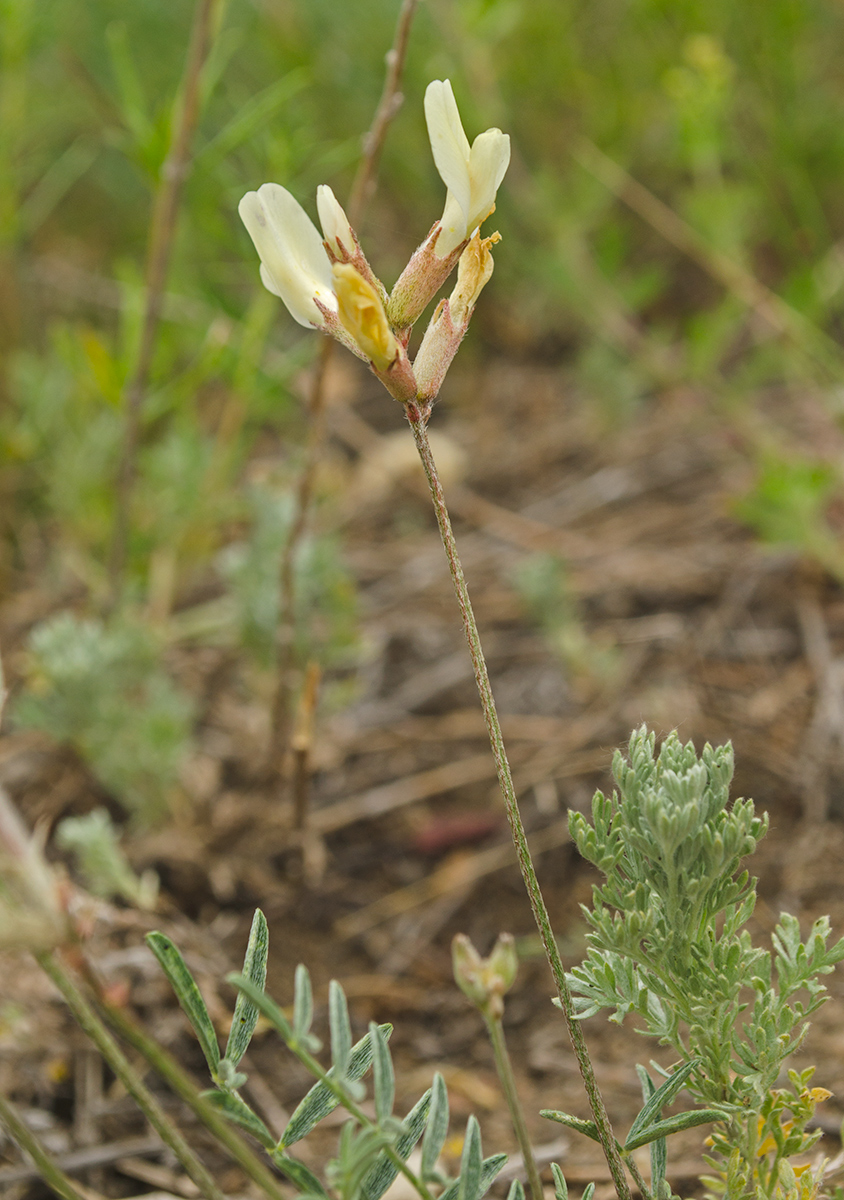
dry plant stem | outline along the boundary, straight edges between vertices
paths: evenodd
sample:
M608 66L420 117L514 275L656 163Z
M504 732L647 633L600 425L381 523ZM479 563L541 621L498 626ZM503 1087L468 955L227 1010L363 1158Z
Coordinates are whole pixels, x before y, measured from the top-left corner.
M544 1200L544 1191L533 1152L530 1136L527 1129L520 1099L517 1091L511 1062L507 1048L501 1018L491 1013L487 1005L480 1009L485 1023L492 1048L498 1076L503 1088L511 1119L522 1154L524 1167L527 1177L532 1200Z
M292 742L294 761L293 788L294 830L304 830L307 824L310 790L310 761L313 739L316 708L321 671L318 664L312 660L306 669L304 685L300 699L298 716Z
M427 434L427 414L414 404L406 404L406 413L430 488L438 524L460 610L485 720L520 868L547 959L552 972L571 1041L587 1093L595 1122L619 1200L632 1200L618 1147L595 1076L580 1024L575 1018L571 994L531 857L523 825L478 631L445 500Z
M375 170L384 144L389 126L402 102L400 88L407 52L411 27L418 0L403 0L397 23L393 44L386 56L387 71L381 97L371 127L364 140L363 155L355 176L350 195L348 214L353 228L357 226L374 189Z
M136 1049L192 1110L248 1176L273 1200L288 1200L277 1179L239 1134L202 1096L199 1089L176 1061L152 1038L120 1009L103 998L101 987L89 965L84 963L85 973L97 997L105 1017L122 1038Z
M77 1022L97 1048L165 1144L173 1151L187 1174L207 1200L227 1200L207 1170L196 1156L152 1094L138 1076L118 1046L76 985L54 955L43 953L35 956L39 964L61 993Z
M180 87L181 96L171 146L163 166L151 217L147 258L144 312L136 361L124 393L126 423L123 450L118 474L115 519L109 565L110 603L112 609L117 604L126 563L132 493L136 470L143 403L147 390L171 257L183 187L190 168L191 145L200 114L200 89L202 72L211 47L214 27L221 0L197 0L186 61Z
M808 360L821 367L825 375L838 380L842 361L841 349L833 339L796 309L767 287L731 257L715 248L673 210L588 139L579 136L570 150L575 161L627 205L677 249L689 257L763 319L779 335L785 338Z
M309 520L316 474L324 439L325 415L325 379L335 344L331 338L324 338L308 398L309 433L307 447L296 490L294 517L283 549L280 570L280 608L277 638L278 653L276 690L271 715L271 731L267 765L270 779L278 785L283 781L292 725L291 709L295 663L294 643L295 623L295 567L296 557ZM403 0L392 46L386 57L387 69L384 87L371 127L364 139L364 151L353 182L347 213L352 227L357 227L374 189L375 173L389 126L401 103L400 86L404 68L412 23L418 0Z
M86 1196L76 1188L72 1181L56 1163L40 1141L22 1120L15 1107L0 1092L0 1122L5 1126L11 1137L24 1152L31 1158L43 1181L59 1196L66 1200L87 1200Z
M308 524L325 425L324 382L335 342L326 337L322 344L310 388L307 407L308 435L305 457L296 486L294 514L283 550L280 567L280 608L277 632L277 680L272 709L268 768L271 779L278 783L283 780L292 724L292 698L295 661L296 605L296 586L295 569L297 555Z

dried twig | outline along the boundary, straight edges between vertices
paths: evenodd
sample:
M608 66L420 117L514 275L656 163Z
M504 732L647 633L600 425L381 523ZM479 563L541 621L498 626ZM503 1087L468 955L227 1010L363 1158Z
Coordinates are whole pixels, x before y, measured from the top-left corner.
M359 820L374 818L414 802L480 781L495 779L495 765L487 754L475 754L383 784L320 809L313 814L312 825L324 834L333 832Z
M291 727L291 698L293 690L296 592L295 563L310 517L316 473L324 439L325 421L325 385L327 370L335 343L327 337L323 342L311 384L307 405L308 437L305 455L295 490L294 515L282 553L280 568L280 612L277 633L277 683L271 715L271 727L267 766L271 781L279 785L284 777ZM400 90L411 26L418 0L403 0L392 46L386 57L387 69L384 87L370 130L364 139L364 151L352 187L348 213L352 226L357 227L374 189L377 166L388 128L402 101Z
M293 796L294 808L294 830L304 830L307 823L309 795L310 765L310 754L312 746L318 690L321 672L318 664L312 661L308 664L292 742L294 761Z
M145 1135L69 1151L55 1156L54 1163L60 1170L73 1172L110 1164L127 1156L138 1157L144 1155L161 1154L164 1145L159 1138ZM0 1168L0 1196L5 1185L37 1178L42 1174L37 1166L28 1164Z
M117 482L116 506L109 569L112 608L117 603L127 557L131 502L140 437L142 406L146 395L165 294L164 290L171 259L183 186L190 169L191 145L200 114L202 73L211 48L220 0L197 0L186 61L179 92L178 108L171 145L163 166L154 202L148 242L144 312L136 361L124 393L126 420L124 442Z
M776 334L787 339L801 354L834 379L840 378L842 359L841 348L816 325L761 282L733 258L715 248L673 210L588 139L582 136L576 138L571 148L572 156L581 167L598 180L679 251L694 261L708 274L760 316Z

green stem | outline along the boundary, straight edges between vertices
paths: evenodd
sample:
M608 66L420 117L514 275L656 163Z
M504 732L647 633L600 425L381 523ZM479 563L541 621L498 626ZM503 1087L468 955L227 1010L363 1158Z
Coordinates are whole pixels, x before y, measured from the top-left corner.
M193 1111L198 1118L224 1147L245 1173L273 1200L287 1200L285 1193L272 1173L219 1112L203 1098L198 1087L172 1057L121 1010L100 999L105 1017L124 1039L143 1055L147 1061Z
M522 1154L524 1167L527 1175L532 1200L544 1200L544 1192L525 1121L522 1106L516 1087L515 1079L507 1047L501 1018L491 1013L487 1004L480 1009L486 1025L492 1048L498 1075L503 1088L511 1119Z
M573 1001L527 842L478 631L443 492L427 435L427 414L414 404L406 404L406 413L430 488L438 524L460 610L496 768L521 872L547 959L552 972L572 1045L586 1089L596 1126L619 1200L631 1200L631 1192L625 1176L623 1164L594 1072L580 1024L575 1018Z
M622 1158L641 1193L642 1200L653 1200L653 1195L651 1191L647 1186L631 1154L624 1154Z
M82 1030L91 1040L164 1142L174 1153L188 1175L207 1200L226 1200L224 1195L155 1098L138 1076L91 1006L55 957L47 952L35 955L39 964L61 993Z
M76 1188L70 1179L55 1162L43 1145L22 1120L15 1107L0 1092L0 1122L5 1125L11 1137L32 1160L44 1182L63 1200L86 1200L85 1196Z
M369 1118L364 1113L343 1087L336 1077L332 1077L310 1053L294 1038L288 1038L280 1027L279 1031L288 1048L310 1072L332 1092L344 1108L367 1130L378 1130L378 1125ZM388 1144L383 1149L384 1154L410 1183L424 1200L433 1200L431 1193L421 1178L417 1176L404 1159Z

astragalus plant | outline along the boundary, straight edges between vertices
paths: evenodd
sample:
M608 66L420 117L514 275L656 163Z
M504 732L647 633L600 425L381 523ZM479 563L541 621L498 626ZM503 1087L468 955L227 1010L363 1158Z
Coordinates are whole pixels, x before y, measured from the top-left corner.
M809 1088L810 1073L790 1076L790 1091L775 1088L784 1059L801 1043L807 1016L823 999L819 977L844 955L844 941L827 950L828 921L817 922L804 946L795 920L784 916L774 935L774 954L754 948L744 927L755 906L755 885L739 867L767 826L748 800L729 805L732 750L706 748L700 760L672 734L655 760L653 736L642 730L630 741L631 763L615 757L621 799L596 796L593 827L576 814L571 829L580 850L609 875L606 886L596 890L589 958L578 971L566 975L528 847L473 610L427 432L432 406L493 268L491 249L500 235L479 236L509 162L509 138L498 129L486 130L469 146L449 81L434 81L426 89L425 112L434 160L448 191L444 211L389 292L374 273L342 208L326 185L316 193L323 238L295 199L278 184L266 184L243 198L239 210L261 258L261 279L299 322L334 337L365 362L404 409L427 477L463 624L519 864L593 1114L591 1123L548 1109L546 1114L584 1131L601 1143L619 1200L631 1197L628 1171L644 1196L668 1197L666 1136L681 1129L712 1122L713 1190L735 1197L801 1200L818 1194L822 1177L790 1166L817 1138L805 1128L824 1090ZM647 1030L675 1048L679 1062L660 1088L640 1069L644 1106L622 1144L613 1133L584 1039L580 1020L606 1006L640 1015ZM448 299L439 300L413 361L408 354L411 329L456 265L457 283ZM663 1119L683 1086L703 1107ZM651 1188L647 1188L631 1152L651 1144ZM495 1041L501 1037L482 986L475 999ZM470 964L463 947L463 967L483 979L490 959ZM541 1189L524 1146L533 1193ZM514 1111L514 1126L524 1144L524 1123ZM556 1172L558 1196L567 1194L563 1175Z
M592 1111L589 1122L552 1108L543 1114L599 1141L619 1200L632 1200L631 1179L644 1200L675 1200L668 1178L668 1137L706 1124L713 1174L705 1181L712 1194L734 1200L810 1200L821 1195L824 1171L799 1161L818 1136L807 1128L816 1105L829 1094L811 1085L812 1070L788 1072L788 1087L780 1086L783 1064L802 1042L808 1017L824 999L821 979L844 955L844 940L828 949L829 922L819 919L803 944L795 918L783 917L773 936L773 952L754 947L746 926L755 906L755 884L741 866L767 828L748 800L729 801L733 752L706 746L700 758L672 734L656 756L653 736L643 729L632 735L629 760L615 756L616 794L595 794L591 823L581 814L571 815L572 835L580 851L607 876L586 916L591 927L589 953L581 966L566 974L528 847L472 607L426 429L437 393L492 271L491 247L499 236L480 237L509 160L509 138L489 129L469 146L448 81L436 81L426 90L425 109L435 162L448 189L444 210L389 294L370 266L342 208L327 186L317 192L322 238L292 194L273 183L245 196L239 209L261 257L261 277L300 323L335 337L365 362L404 408L424 467L459 606L517 856ZM439 1160L449 1125L447 1093L440 1075L404 1117L394 1115L395 1080L387 1026L375 1025L355 1044L345 997L336 981L329 989L330 1065L325 1065L312 1026L313 1002L308 971L297 968L293 1009L285 1012L264 993L269 936L263 915L255 916L242 974L228 978L239 992L224 1053L199 990L175 944L158 932L148 938L200 1041L214 1087L200 1095L169 1056L100 994L91 1006L55 950L78 949L62 895L39 856L38 892L46 897L37 957L82 1026L208 1200L223 1200L219 1188L109 1036L95 1007L160 1072L267 1197L284 1200L277 1178L231 1126L239 1126L261 1145L270 1162L305 1200L378 1200L400 1173L422 1200L482 1200L505 1156L483 1157L478 1121L467 1122L458 1176L448 1179ZM614 1135L585 1042L582 1021L605 1007L620 1021L629 1014L675 1053L673 1065L657 1082L639 1066L643 1105L622 1141ZM516 968L513 942L504 935L487 959L458 937L454 959L458 982L485 1019L526 1168L532 1200L544 1197L504 1042L502 1014ZM240 1066L261 1014L316 1081L281 1132L271 1131L240 1094L247 1077ZM0 886L0 906L12 914L31 899L21 883L34 848L0 820L0 844L11 885ZM315 1172L291 1150L337 1105L348 1113L335 1157ZM407 352L413 325L456 267L458 280L450 296L437 304L413 361ZM0 1118L47 1172L51 1163L0 1096ZM551 1164L556 1200L567 1200L569 1190L561 1167ZM646 1182L633 1152L650 1146L650 1181ZM664 1115L684 1090L699 1107ZM54 1172L58 1194L80 1200L69 1180ZM372 1099L366 1105L363 1076L372 1069ZM525 1200L519 1181L510 1188L509 1200Z

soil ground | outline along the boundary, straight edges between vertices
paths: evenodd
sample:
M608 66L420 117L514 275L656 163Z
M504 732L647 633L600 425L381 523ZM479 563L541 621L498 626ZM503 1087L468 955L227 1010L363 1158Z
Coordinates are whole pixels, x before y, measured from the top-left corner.
M505 1013L511 1050L536 1143L562 1164L575 1194L595 1179L599 1198L613 1194L595 1146L534 1115L544 1106L586 1115L586 1104L515 864L453 596L430 505L400 412L365 374L338 360L332 379L325 484L345 496L338 524L360 595L365 661L354 681L328 678L311 751L310 831L303 848L291 828L290 803L262 788L255 771L267 736L267 687L230 648L182 642L170 665L203 703L198 752L184 775L186 802L165 831L135 839L129 846L135 867L154 866L164 884L160 911L150 916L100 904L94 911L91 955L109 984L125 986L136 1013L201 1078L201 1055L141 936L150 927L166 930L186 953L221 1032L231 1010L232 992L220 979L240 962L253 909L263 907L271 932L269 990L288 1004L297 961L311 968L323 1028L328 978L343 982L358 1032L372 1019L393 1021L400 1113L419 1097L437 1068L447 1075L456 1130L472 1110L481 1120L486 1154L514 1145L481 1022L452 982L449 947L455 932L466 932L485 954L501 929L516 935L524 961ZM593 874L567 843L565 811L587 805L595 787L609 788L611 754L642 721L662 735L675 728L698 745L732 739L736 758L735 794L750 795L771 817L771 829L751 867L761 880L753 937L766 941L781 909L797 914L805 931L816 916L829 912L837 937L844 928L844 597L838 584L792 552L765 550L730 513L750 475L743 434L714 411L710 397L686 389L655 397L622 430L603 427L561 369L493 359L487 368L456 373L431 423L524 810L553 922L569 964L583 953L584 924L578 905L589 900ZM73 1028L46 981L26 957L8 957L1 966L0 1080L59 1158L81 1149L104 1149L79 1179L102 1197L191 1192L165 1155L151 1153L144 1124ZM0 778L30 823L84 811L105 798L71 753L10 729L0 741ZM596 1016L585 1025L613 1121L623 1131L639 1106L634 1062L669 1061L662 1049ZM824 1154L835 1157L844 1102L843 974L838 972L799 1057L835 1095L820 1109ZM566 655L555 654L518 595L513 571L527 551L558 554L565 561L575 613L562 634ZM276 1130L309 1084L269 1032L259 1032L248 1055L246 1096ZM795 442L839 455L843 439L818 396L769 394L757 398L757 413L792 428ZM13 653L44 606L25 579L0 612L0 635ZM680 1194L693 1195L701 1162L701 1136L694 1130L672 1142L669 1175ZM0 1146L0 1194L9 1200L41 1200L47 1189L24 1172L16 1149ZM233 1196L251 1195L240 1173L207 1147L219 1184ZM314 1166L334 1143L337 1124L302 1151ZM328 711L343 686L353 702Z

